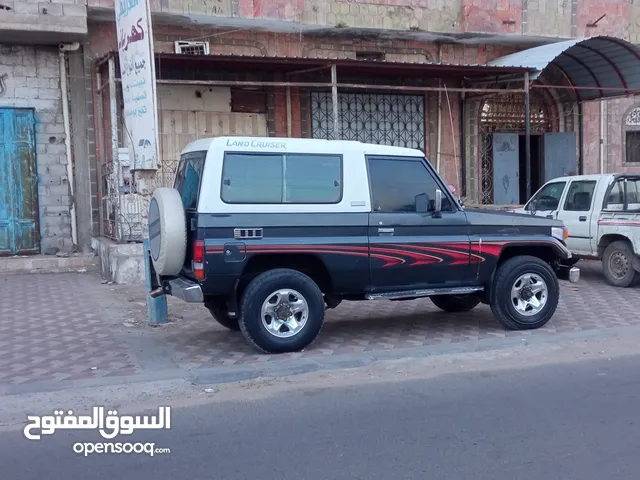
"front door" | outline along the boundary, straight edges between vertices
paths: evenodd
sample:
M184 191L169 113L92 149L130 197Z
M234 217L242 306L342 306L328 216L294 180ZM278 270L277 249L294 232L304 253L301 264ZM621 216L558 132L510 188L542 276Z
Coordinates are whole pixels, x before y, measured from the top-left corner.
M423 158L371 156L367 158L372 196L372 212L369 219L370 267L372 290L376 292L386 292L434 287L460 286L467 274L470 258L470 243L466 214L455 205L446 186L439 180L432 168ZM436 189L441 189L443 196L441 216L433 213L432 205L427 212L418 213L416 195L427 194L427 204L433 203Z
M25 109L0 109L0 255L39 253L37 182L35 156L35 121L33 111Z
M564 193L567 182L565 181L558 181L556 182L551 182L546 184L539 190L534 195L524 207L524 211L539 216L557 219L560 207L560 203Z
M597 180L573 180L569 185L562 207L558 215L558 219L562 221L567 228L570 236L567 240L567 246L573 253L585 255L592 255L592 239L593 235L592 216L593 212L592 207L594 200L594 195L596 188Z
M544 181L546 182L555 178L563 177L576 174L577 167L576 136L575 132L561 132L559 133L548 133L544 134Z
M493 186L494 204L499 205L515 205L520 204L519 163L519 136L516 134L504 133L493 133Z

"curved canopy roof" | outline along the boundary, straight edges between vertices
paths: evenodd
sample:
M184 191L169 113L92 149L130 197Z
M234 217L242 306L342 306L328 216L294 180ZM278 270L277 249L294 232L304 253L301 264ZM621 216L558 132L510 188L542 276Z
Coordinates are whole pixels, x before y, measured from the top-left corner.
M575 39L544 45L501 57L489 62L490 66L511 67L529 67L537 71L531 76L532 80L538 80L542 83L555 83L541 81L547 76L551 77L551 71L554 67L561 71L567 83L575 89L578 100L591 100L604 97L611 97L640 92L640 49L627 41L612 37L600 36L583 39Z

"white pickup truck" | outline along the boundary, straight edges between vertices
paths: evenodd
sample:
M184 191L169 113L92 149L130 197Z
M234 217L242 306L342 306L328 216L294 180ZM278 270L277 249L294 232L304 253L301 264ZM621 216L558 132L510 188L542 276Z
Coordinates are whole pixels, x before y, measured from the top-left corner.
M570 262L575 263L581 258L586 258L602 260L605 278L609 284L620 287L631 287L640 277L640 175L609 174L560 177L550 180L540 188L523 208L514 210L515 213L538 215L561 220L568 230L567 246L574 256Z

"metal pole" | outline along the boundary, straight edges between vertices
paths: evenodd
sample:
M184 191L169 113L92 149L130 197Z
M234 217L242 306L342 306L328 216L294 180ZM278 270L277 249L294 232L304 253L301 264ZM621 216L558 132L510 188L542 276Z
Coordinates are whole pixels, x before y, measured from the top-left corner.
M287 126L287 135L290 139L292 136L292 116L291 93L291 87L286 87L286 104Z
M332 104L333 126L333 133L334 131L333 139L340 139L338 124L338 98L337 75L337 68L335 64L331 65Z
M584 170L584 134L583 111L583 105L582 101L578 101L578 124L579 132L578 138L579 143L578 148L579 148L578 169L578 174L583 176Z
M333 83L303 82L251 81L211 80L185 80L157 79L156 84L179 85L210 86L265 87L283 87L324 88L333 87ZM411 92L432 92L445 91L444 87L413 86L403 85L352 84L350 83L336 83L335 87L341 89L371 90L373 88L380 90ZM499 94L503 95L515 93L524 93L524 89L495 89L463 88L447 87L448 93L457 92L475 93L486 94Z
M530 88L529 73L526 71L524 80L525 86L525 150L526 154L525 158L526 166L526 197L525 201L529 200L531 196L531 156L530 133Z

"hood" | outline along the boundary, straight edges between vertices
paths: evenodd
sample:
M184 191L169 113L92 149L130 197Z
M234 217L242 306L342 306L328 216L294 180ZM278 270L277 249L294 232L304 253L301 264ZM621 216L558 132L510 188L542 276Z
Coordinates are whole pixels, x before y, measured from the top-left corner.
M528 213L525 214L479 208L465 208L465 211L471 224L478 224L502 226L512 226L516 227L520 226L543 227L563 227L563 222L559 220L538 216L532 215Z

